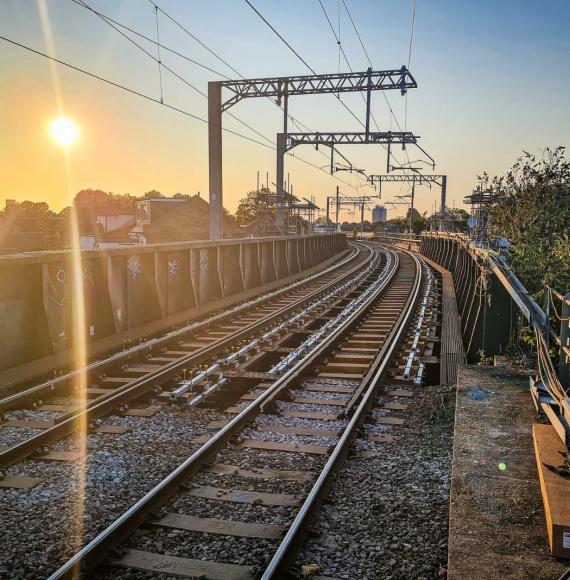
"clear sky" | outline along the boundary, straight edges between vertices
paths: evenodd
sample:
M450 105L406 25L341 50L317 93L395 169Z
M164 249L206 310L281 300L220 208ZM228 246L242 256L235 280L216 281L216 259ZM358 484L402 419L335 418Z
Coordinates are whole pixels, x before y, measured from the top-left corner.
M566 0L418 0L410 69L418 81L418 88L409 92L407 128L422 137L421 144L437 161L435 172L448 174L448 203L459 205L482 171L504 172L522 149L535 152L546 146L567 145L570 132L570 2ZM55 210L69 204L71 191L88 187L139 195L149 190L208 194L207 125L57 65L55 77L47 60L0 41L0 204L7 198L48 201ZM2 0L0 34L46 53L50 48L57 57L156 98L160 98L158 65L95 15L70 0L43 0L47 16L42 27L41 4L33 0ZM246 78L310 73L242 0L156 0L159 5ZM338 47L317 0L251 0L318 73L339 71ZM407 63L413 0L345 0L376 69L395 68ZM233 211L240 196L255 187L257 170L275 180L275 152L226 133L224 137L224 205ZM357 123L332 95L292 98L289 112L313 130L360 130ZM151 37L156 38L155 10L147 0L85 0L91 7ZM160 42L230 77L237 75L159 12ZM314 196L321 206L339 183L329 175L289 158L285 164L297 196ZM266 100L252 99L240 103L231 111L273 141L283 122L280 110ZM57 84L65 112L80 128L80 138L71 151L71 187L67 178L62 151L51 141L47 126L58 115ZM207 114L207 100L163 69L163 100L205 118ZM351 146L341 150L359 167L370 173L384 173L387 153L379 146ZM368 63L341 2L340 9L340 38L353 70L365 70ZM217 76L163 50L162 61L203 92ZM382 94L373 93L373 113L382 130L390 129L390 117ZM440 192L423 188L417 197L420 210L431 209ZM306 146L294 154L324 167L328 158ZM388 95L400 124L404 127L404 99L395 91ZM322 0L336 30L339 25L339 0ZM364 102L354 93L343 100L363 119ZM260 138L225 114L223 126ZM384 186L385 202L407 188ZM342 172L340 178L355 185L363 181ZM346 183L340 183L342 193L357 194ZM408 151L412 162L420 157L412 148ZM139 40L154 55L157 47Z

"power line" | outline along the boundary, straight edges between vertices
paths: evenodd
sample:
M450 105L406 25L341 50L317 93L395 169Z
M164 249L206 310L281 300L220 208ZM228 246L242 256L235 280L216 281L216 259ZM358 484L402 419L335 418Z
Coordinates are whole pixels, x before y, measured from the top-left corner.
M244 0L249 6L265 23L280 39L299 60L315 75L317 75L316 71L310 66L307 62L291 45L275 28L259 11L249 0Z
M208 125L208 120L166 102L161 103L158 99L96 74L45 53L6 37L0 35L1 40L66 67L119 89L144 99L162 106ZM233 130L226 128L222 128L223 131L248 141L269 149L276 150L275 146L269 145ZM290 156L328 175L328 173L315 164L299 157ZM351 184L340 178L331 174L332 178L352 188L355 188Z
M208 98L207 94L203 91L195 86L185 78L168 66L164 64L141 45L131 38L112 23L107 21L104 15L95 12L96 15L104 22L119 33L122 36L153 60L158 63L159 67L162 67L207 100ZM248 129L272 145L273 141L234 114L227 113L233 118ZM86 8L91 9L91 7L83 0L72 0ZM162 79L161 81L161 101L162 99Z
M416 6L416 0L413 0L412 18L410 36L408 56L408 70L410 65L412 53L414 32L415 28ZM407 92L406 94L405 99L405 116L404 125L406 129L407 127L408 103Z
M242 79L245 77L234 67L203 42L186 27L183 25L175 18L160 7L157 3L152 0L148 0L150 4L156 8L177 26L187 34L221 62L229 68ZM289 114L286 115L294 124L308 132L312 132L311 129ZM268 100L282 111L284 112L284 108L268 97ZM273 28L254 7L250 4L255 11L262 17L273 30ZM312 68L303 61L306 66L315 74ZM328 156L323 152L319 151L319 153L326 157ZM351 188L355 187L349 184ZM229 116L233 116L231 112ZM281 37L284 42L286 41ZM264 138L269 141L265 136Z
M71 0L79 6L93 12L118 26L166 51L171 53L191 63L227 80L231 78L218 71L199 62L163 44L120 22L83 3L79 0Z

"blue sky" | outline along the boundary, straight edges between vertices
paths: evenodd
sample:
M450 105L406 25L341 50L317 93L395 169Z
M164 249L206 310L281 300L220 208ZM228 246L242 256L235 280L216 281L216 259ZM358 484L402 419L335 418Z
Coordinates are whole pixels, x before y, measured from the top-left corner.
M415 35L410 68L419 86L408 94L408 128L422 137L421 143L437 160L436 172L449 174L449 203L459 205L482 171L504 172L523 149L530 151L568 143L570 124L570 35L570 1L484 0L474 2L443 0L417 0ZM207 191L207 133L204 125L73 72L59 69L58 75L66 111L80 127L82 137L72 153L73 188L96 187L116 192L139 194L154 187L166 193ZM47 200L57 208L69 203L69 193L60 153L46 137L45 125L58 113L53 81L46 61L0 41L0 150L0 171L4 177L0 187L0 204L4 198ZM157 0L158 4L244 75L253 77L309 73L242 0ZM94 15L69 0L45 0L57 57L153 96L160 96L157 65ZM269 19L317 72L338 72L338 49L317 0L252 0L259 10ZM407 62L413 2L406 0L346 0L375 68L396 68ZM275 153L227 134L224 138L224 183L226 206L232 211L241 195L255 186L257 169L274 181ZM41 50L47 49L36 0L4 0L0 34ZM291 113L314 130L358 130L358 125L331 95L291 99ZM84 0L94 8L154 38L156 34L153 8L147 0ZM231 77L235 74L161 14L159 25L161 42ZM293 159L286 162L297 194L316 197L318 204L334 191L338 181ZM234 113L272 139L281 126L281 112L268 101L253 99L235 106ZM207 100L163 71L164 99L169 103L206 117ZM342 151L369 174L383 172L386 161L382 147L347 147ZM340 36L354 71L369 66L341 3ZM215 76L165 52L162 60L203 91ZM391 126L383 95L373 95L373 113L382 130ZM417 197L421 210L432 208L438 192L425 189ZM402 127L404 120L404 98L391 93L390 100ZM307 147L295 153L321 166L328 160ZM334 26L338 26L338 0L322 0ZM345 102L362 117L365 105L359 95L348 95ZM247 130L226 116L223 125L251 135ZM386 201L406 187L384 188ZM343 173L342 179L356 185L360 180ZM347 185L340 184L344 194L357 193Z

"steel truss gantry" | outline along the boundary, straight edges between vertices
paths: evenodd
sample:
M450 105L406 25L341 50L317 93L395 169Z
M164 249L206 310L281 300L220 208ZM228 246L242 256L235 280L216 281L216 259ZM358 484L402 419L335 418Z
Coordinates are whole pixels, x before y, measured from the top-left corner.
M389 174L369 175L367 178L372 185L378 183L379 187L379 195L381 195L381 187L383 182L403 182L412 183L412 197L415 192L415 184L421 185L426 184L430 185L433 183L441 187L440 214L440 228L444 219L446 208L447 175L425 175L418 173L411 173L409 174ZM412 209L413 207L413 196L412 198Z
M369 134L370 122L371 92L381 90L399 90L403 96L409 88L417 88L417 83L407 68L403 66L398 69L374 71L370 68L363 72L338 73L318 75L312 75L217 81L208 82L208 129L209 151L209 185L210 239L217 239L223 237L222 129L222 114L242 99L263 97L276 98L278 103L283 105L284 116L283 133L288 134L288 97L315 94L335 94L353 92L366 92L365 133ZM277 180L277 194L284 196L283 181ZM228 99L222 101L222 92L224 88L234 94Z

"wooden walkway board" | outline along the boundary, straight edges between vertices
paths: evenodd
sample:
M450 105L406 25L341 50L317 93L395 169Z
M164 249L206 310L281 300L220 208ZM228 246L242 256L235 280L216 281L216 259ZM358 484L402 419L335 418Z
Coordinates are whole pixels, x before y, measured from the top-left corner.
M243 441L240 445L243 447L272 451L278 451L298 453L304 453L326 455L329 451L328 447L306 444L295 444L270 441L254 440L251 439Z
M228 489L206 486L199 486L191 488L187 493L193 497L238 503L259 504L265 505L284 506L297 506L301 503L299 499L293 495L285 494L278 494L239 490L237 489Z
M109 559L109 564L116 566L131 568L172 576L191 578L204 578L210 580L253 580L254 576L252 568L245 566L184 558L136 550L129 550L119 559Z
M551 554L556 557L570 559L570 479L566 479L549 469L544 465L550 465L558 468L563 462L563 454L567 451L553 426L542 424L533 424L533 437L539 477L546 519L547 530Z
M452 273L438 264L423 256L421 257L433 268L442 274L442 310L441 333L440 378L440 384L457 384L457 373L458 365L465 362L465 355L463 345L462 336L461 319L458 312Z
M266 468L255 468L243 469L237 466L224 464L215 464L202 469L206 473L213 473L225 475L234 475L245 478L258 479L279 479L283 481L311 481L316 478L316 474L309 472L304 472L292 470L282 470Z
M8 475L0 480L0 488L9 489L31 489L40 483L45 480L41 478L22 476L12 476Z
M181 514L173 513L169 513L159 521L151 523L158 526L191 531L233 536L258 538L279 539L285 534L287 527L278 525L240 522L210 518L203 518Z

